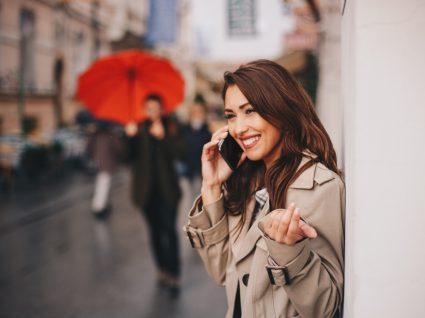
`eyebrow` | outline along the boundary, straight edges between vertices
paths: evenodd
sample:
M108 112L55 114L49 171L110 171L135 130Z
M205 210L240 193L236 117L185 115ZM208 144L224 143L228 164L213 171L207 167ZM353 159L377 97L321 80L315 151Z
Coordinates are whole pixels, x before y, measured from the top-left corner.
M239 109L242 109L246 106L251 104L248 102L245 103L238 106ZM225 108L224 111L224 112L228 111L226 112L233 112L233 110L228 108Z

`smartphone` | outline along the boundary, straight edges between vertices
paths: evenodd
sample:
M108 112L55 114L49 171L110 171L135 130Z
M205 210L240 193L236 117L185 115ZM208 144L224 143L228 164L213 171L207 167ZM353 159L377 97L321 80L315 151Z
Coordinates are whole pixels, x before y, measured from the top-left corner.
M219 152L225 161L232 170L235 170L243 152L243 150L236 141L229 133L226 137L219 142L218 146Z

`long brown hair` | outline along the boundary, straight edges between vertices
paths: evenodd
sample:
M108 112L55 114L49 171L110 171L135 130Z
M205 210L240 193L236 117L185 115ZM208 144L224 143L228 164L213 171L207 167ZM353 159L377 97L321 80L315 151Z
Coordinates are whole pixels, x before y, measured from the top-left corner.
M244 219L246 208L249 200L255 192L265 186L269 195L270 209L284 208L287 192L289 187L301 173L316 162L320 162L333 171L340 175L337 165L336 154L331 141L316 113L310 98L304 89L286 69L274 62L266 60L257 60L241 66L234 72L225 72L224 77L224 86L222 92L223 102L229 86L236 85L261 117L280 130L282 135L281 141L283 145L280 156L266 172L264 161L252 161L248 159L239 167L225 183L226 194L225 203L227 210L233 215L242 214ZM311 156L311 160L298 170L302 157L305 156L305 150L316 156Z

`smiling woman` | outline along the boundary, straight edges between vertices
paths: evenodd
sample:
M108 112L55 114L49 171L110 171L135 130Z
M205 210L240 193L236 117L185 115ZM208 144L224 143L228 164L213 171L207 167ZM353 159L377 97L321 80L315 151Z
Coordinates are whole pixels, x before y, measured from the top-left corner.
M277 127L273 126L259 115L254 107L250 104L237 85L232 85L227 90L225 98L226 102L225 115L228 121L229 131L232 136L245 151L249 160L264 160L266 166L270 165L278 158L281 147L281 134Z
M305 91L283 67L271 61L259 60L244 65L234 72L226 72L224 76L225 82L222 93L228 125L215 132L210 142L204 146L202 157L202 190L190 213L186 230L193 247L197 249L211 277L226 287L228 303L227 317L340 317L343 291L344 206L345 191L336 162L336 155L329 137L315 112L311 101ZM218 153L217 145L230 134L244 150L237 168L233 171Z

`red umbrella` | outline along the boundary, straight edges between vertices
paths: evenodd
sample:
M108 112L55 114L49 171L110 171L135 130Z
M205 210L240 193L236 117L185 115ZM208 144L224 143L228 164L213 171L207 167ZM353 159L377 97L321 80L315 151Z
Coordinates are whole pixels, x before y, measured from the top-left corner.
M77 98L82 101L95 117L114 121L124 124L134 121L138 122L145 118L143 102L146 97L151 94L156 94L161 96L164 102L165 112L172 112L184 97L184 81L181 75L168 60L136 50L130 50L117 53L101 58L92 64L88 70L81 74L78 81Z

